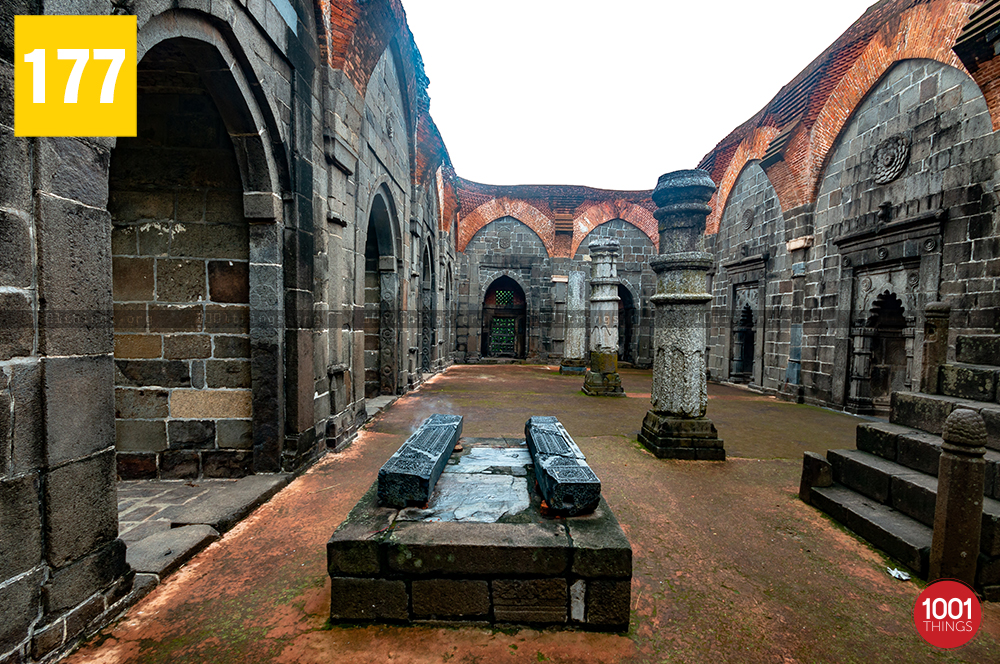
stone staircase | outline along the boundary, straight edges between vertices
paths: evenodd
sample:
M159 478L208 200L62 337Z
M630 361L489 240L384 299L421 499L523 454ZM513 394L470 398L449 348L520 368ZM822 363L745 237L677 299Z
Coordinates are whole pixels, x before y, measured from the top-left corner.
M892 394L890 421L861 424L857 429L856 450L829 450L826 458L808 455L804 463L802 497L921 576L926 579L934 524L938 466L942 442L941 434L946 417L956 408L968 408L981 413L987 429L986 471L980 555L975 586L988 600L1000 601L1000 401L1000 335L958 336L955 361L939 367L939 394L900 392Z

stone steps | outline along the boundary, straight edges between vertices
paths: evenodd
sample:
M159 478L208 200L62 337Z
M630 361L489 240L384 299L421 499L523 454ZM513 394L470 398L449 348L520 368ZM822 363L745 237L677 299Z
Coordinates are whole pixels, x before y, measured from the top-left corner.
M800 496L926 579L933 531L944 423L953 410L966 407L981 414L987 430L982 526L976 585L988 600L1000 600L1000 402L1000 335L964 335L957 337L956 360L940 367L938 386L942 394L892 392L889 422L872 422L858 425L855 450L829 450L826 458L807 454L803 466L803 485Z
M997 386L1000 381L1000 367L988 365L963 363L957 362L947 364L941 368L939 378L939 388L943 395L986 402L995 402L997 397Z
M909 469L934 477L938 476L938 467L943 441L940 436L898 425L881 422L875 422L858 425L856 443L857 450L894 462ZM984 492L985 496L1000 500L1000 452L988 448L984 458L986 466Z
M937 478L867 452L856 450L830 450L827 455L833 469L833 481L858 494L892 508L928 527L933 527L937 487ZM1000 501L984 496L981 549L984 554L991 557L1000 556Z
M870 543L886 552L922 577L927 576L929 555L933 532L931 528L875 500L859 494L844 486L835 484L829 487L814 487L811 492L811 500L814 505Z
M947 416L956 408L967 408L978 412L983 418L987 432L987 447L1000 451L1000 403L990 403L952 396L907 392L893 392L891 400L890 423L919 430L940 436Z
M959 335L956 339L956 357L958 362L971 364L1000 366L1000 335Z

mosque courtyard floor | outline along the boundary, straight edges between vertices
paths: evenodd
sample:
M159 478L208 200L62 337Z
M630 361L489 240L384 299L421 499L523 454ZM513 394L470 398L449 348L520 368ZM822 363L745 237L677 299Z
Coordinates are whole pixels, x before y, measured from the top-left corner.
M731 387L710 385L708 416L714 420L729 456L726 462L667 461L655 458L635 441L649 403L651 372L626 369L620 373L628 398L594 398L581 393L582 376L560 376L556 367L461 365L437 375L375 417L344 452L326 456L134 605L122 619L95 635L65 661L92 664L126 662L158 663L481 662L991 662L1000 662L1000 604L984 604L982 628L969 644L949 652L926 645L915 629L912 612L923 582L895 580L886 570L896 564L797 498L802 452L853 447L857 418L819 408L792 404ZM612 634L553 629L329 624L330 582L326 569L326 541L371 484L382 464L425 417L437 411L464 415L464 437L523 438L524 421L531 415L556 415L579 445L603 484L602 491L633 547L632 615L628 632Z

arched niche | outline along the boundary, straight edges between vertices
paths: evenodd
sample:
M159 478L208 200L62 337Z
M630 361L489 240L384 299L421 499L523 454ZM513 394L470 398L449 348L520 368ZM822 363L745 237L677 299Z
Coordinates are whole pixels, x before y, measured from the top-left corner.
M399 280L397 270L397 259L394 249L396 244L394 230L398 225L392 200L385 187L381 187L373 197L366 227L364 260L365 264L364 300L365 398L372 398L383 394L392 395L398 392L399 353L398 344L400 319L399 298Z
M486 357L499 358L524 358L526 353L526 337L527 305L524 291L516 281L508 276L501 276L491 282L486 290L483 300L482 356Z

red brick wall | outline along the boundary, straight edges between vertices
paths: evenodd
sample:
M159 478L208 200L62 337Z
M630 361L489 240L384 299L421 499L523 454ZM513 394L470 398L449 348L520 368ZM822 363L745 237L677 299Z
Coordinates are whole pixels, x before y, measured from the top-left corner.
M797 125L784 152L784 159L766 169L785 211L815 201L819 178L838 135L867 93L896 61L913 58L933 59L965 71L964 67L951 49L969 17L982 3L956 0L884 0L873 7L820 56L791 82L756 116L735 130L701 161L700 167L707 169L719 186L709 221L708 233L716 232L732 184L749 160L759 158L779 131ZM976 78L986 95L996 128L1000 117L1000 85L984 83L993 77L992 68Z
M586 235L600 224L615 218L620 218L634 225L645 233L654 244L658 245L657 223L652 215L655 206L650 197L651 191L614 191L575 186L549 185L502 186L481 184L455 177L460 216L456 241L458 251L463 251L476 233L490 222L505 216L514 217L532 229L542 240L550 256L573 257ZM556 234L556 214L572 216L572 234Z

